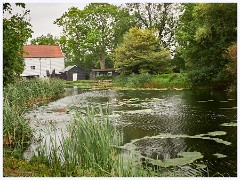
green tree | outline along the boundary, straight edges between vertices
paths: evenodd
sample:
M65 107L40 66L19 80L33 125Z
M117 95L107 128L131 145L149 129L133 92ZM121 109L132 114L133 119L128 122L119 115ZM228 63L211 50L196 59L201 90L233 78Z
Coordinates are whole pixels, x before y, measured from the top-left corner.
M237 42L234 42L225 52L224 56L228 58L229 58L229 62L226 65L226 70L232 77L232 83L229 85L228 90L231 92L236 92L237 90Z
M54 35L48 34L45 36L43 35L34 39L31 40L31 45L59 45L59 40L58 38L53 36Z
M121 74L127 74L145 72L152 74L164 73L168 71L169 64L170 60L170 52L161 47L158 40L155 35L157 31L147 29L131 28L128 33L125 34L123 43L118 46L115 50L115 66Z
M186 69L185 61L183 57L182 58L181 50L178 46L175 51L175 55L174 56L171 60L171 65L173 72L178 73L185 71Z
M67 57L67 61L74 62L83 63L85 58L84 57L92 54L98 59L99 65L101 69L105 69L106 62L105 61L109 56L115 47L118 42L120 42L123 34L128 28L130 21L126 21L129 19L129 14L125 11L118 8L116 6L105 3L92 3L87 6L82 10L73 7L60 18L55 21L55 23L63 28L63 34L65 35L60 38L60 42Z
M31 29L31 25L27 19L27 15L29 14L29 10L24 10L24 14L19 14L13 15L9 18L7 18L3 17L3 81L4 85L14 82L15 79L20 76L24 69L23 47L24 45L31 36L32 31ZM11 13L11 5L8 3L4 3L3 6L3 11L4 15L7 11L10 15ZM16 3L16 6L21 6L19 7L25 8L25 5L21 3Z
M232 42L236 42L237 36L237 4L223 3L210 3L206 4L202 3L200 4L185 4L185 10L184 14L180 17L180 25L177 31L177 36L178 42L181 47L181 55L186 62L187 67L189 72L189 76L190 80L194 86L206 86L217 87L229 84L231 80L229 74L225 71L225 67L229 60L222 55L226 49L230 46Z
M157 30L159 40L162 46L165 48L171 49L172 47L175 43L175 34L174 32L178 24L178 18L183 9L181 5L182 4L174 3L128 3L121 5L124 7L133 15L136 23L136 26L150 29L152 28Z

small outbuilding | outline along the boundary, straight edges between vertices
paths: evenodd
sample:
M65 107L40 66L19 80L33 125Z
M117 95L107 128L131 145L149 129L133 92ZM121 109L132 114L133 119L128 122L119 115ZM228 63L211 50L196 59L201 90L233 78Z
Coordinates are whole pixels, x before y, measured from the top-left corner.
M92 69L90 73L90 79L94 79L98 76L101 75L116 76L120 74L118 73L117 73L115 69Z
M60 73L59 77L62 79L68 80L69 81L84 80L85 78L85 73L83 69L75 65L73 66L69 66L64 69L60 71Z

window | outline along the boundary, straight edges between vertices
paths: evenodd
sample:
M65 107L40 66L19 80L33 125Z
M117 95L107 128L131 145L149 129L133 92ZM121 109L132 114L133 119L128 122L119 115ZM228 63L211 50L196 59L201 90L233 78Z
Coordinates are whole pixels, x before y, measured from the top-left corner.
M30 66L31 68L31 70L35 70L35 66Z

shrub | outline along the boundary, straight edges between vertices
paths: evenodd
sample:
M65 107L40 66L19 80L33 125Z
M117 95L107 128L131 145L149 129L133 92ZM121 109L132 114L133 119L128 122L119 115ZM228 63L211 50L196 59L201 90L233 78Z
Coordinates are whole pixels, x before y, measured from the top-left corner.
M151 79L152 77L153 76L147 73L142 73L140 74L131 74L130 76L126 76L122 75L116 77L113 82L114 82L115 85L120 86L130 87L139 88L144 87L146 83L147 84Z

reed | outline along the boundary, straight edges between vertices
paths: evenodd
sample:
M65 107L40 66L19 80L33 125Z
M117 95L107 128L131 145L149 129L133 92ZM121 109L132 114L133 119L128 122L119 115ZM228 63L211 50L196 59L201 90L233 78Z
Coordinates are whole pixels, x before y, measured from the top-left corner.
M159 88L157 89L167 88L171 89L174 88L189 88L190 86L189 82L187 78L187 74L185 73L175 73L167 74L155 75L151 75L147 73L144 73L140 74L132 74L128 76L121 75L114 78L113 80L113 84L116 86L124 87L139 88Z
M86 110L86 114L83 115L81 110L74 110L73 114L74 114L73 122L68 127L68 135L64 137L60 143L56 143L58 137L51 137L50 145L44 144L39 152L38 156L42 158L39 159L45 160L48 159L48 163L55 173L54 176L59 176L57 175L66 176L114 176L118 174L118 168L120 161L119 148L116 148L121 145L123 138L122 133L119 132L115 126L111 125L107 117L101 108L94 109L94 107L88 107ZM98 117L95 116L98 114Z
M50 168L53 176L59 176L66 177L71 176L78 177L76 176L105 177L159 177L166 176L170 177L179 176L190 177L188 176L195 176L187 171L183 172L174 171L164 172L163 168L143 165L140 159L133 154L124 155L125 150L121 148L123 141L123 134L122 130L117 129L113 122L110 122L107 116L108 112L103 112L101 105L98 108L90 106L84 112L80 109L76 109L71 111L74 117L72 122L68 127L67 134L62 131L62 135L51 137L50 142L43 143L35 159L39 163L43 163ZM196 176L200 176L197 173Z
M64 89L63 84L61 80L52 79L46 80L35 79L31 80L22 80L17 82L13 84L9 84L3 88L3 143L5 147L15 148L19 148L23 151L24 146L27 145L32 135L32 131L27 121L24 116L27 110L32 107L33 104L52 98L58 94L63 93Z

